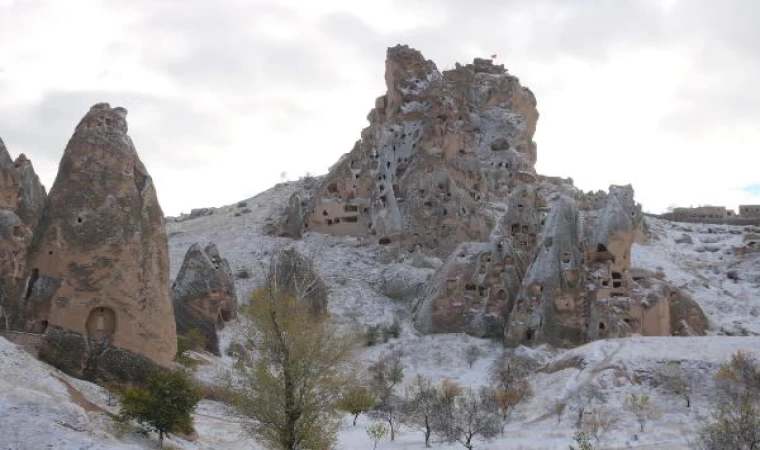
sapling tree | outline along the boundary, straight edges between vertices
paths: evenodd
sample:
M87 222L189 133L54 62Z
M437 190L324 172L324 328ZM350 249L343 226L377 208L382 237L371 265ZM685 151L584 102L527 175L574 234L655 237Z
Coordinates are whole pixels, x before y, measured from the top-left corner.
M409 427L420 430L424 435L426 447L430 447L431 438L435 427L436 414L438 413L438 404L439 388L428 379L418 375L405 392L404 404L405 408L404 415L404 423Z
M655 420L661 416L660 410L653 404L649 395L645 394L631 394L624 400L624 405L626 409L634 414L640 426L640 431L645 432L645 426L648 421Z
M340 400L338 406L340 409L349 413L353 416L353 424L355 427L358 416L371 410L378 400L364 387L355 387L347 390L346 392Z

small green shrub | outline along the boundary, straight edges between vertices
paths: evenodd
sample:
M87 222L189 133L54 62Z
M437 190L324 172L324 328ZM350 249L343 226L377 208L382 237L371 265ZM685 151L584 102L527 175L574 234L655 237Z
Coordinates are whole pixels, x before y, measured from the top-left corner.
M400 337L401 330L401 326L400 321L396 317L393 322L386 329L386 335L392 338L397 339Z
M340 400L338 404L338 408L353 415L353 424L355 427L357 419L360 414L368 412L375 405L377 401L365 387L355 387L349 389Z
M191 433L193 429L192 414L201 398L201 391L185 372L154 369L148 375L143 386L128 389L121 400L121 415L123 419L134 419L139 423L159 433L159 446L162 447L164 437L173 433Z
M371 325L366 328L365 335L365 344L368 346L373 346L379 343L381 335L381 329L380 325Z
M366 427L366 431L369 437L374 443L373 450L377 448L379 441L387 437L389 432L388 433L388 428L385 424L379 423L375 423Z
M207 342L206 338L197 328L193 328L183 335L178 335L177 340L177 353L174 360L186 367L194 367L197 362L185 354L190 350L199 352L204 350Z

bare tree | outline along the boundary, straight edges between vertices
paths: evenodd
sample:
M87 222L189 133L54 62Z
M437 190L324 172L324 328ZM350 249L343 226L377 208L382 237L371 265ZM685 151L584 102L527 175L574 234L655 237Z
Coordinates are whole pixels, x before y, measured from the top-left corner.
M487 388L479 390L468 389L454 399L453 407L449 410L451 415L444 418L445 423L444 430L446 439L450 442L459 442L468 450L473 450L473 439L478 438L489 440L497 435L500 431L499 421L492 395Z
M404 402L405 406L404 417L404 423L408 426L419 430L424 434L426 447L430 447L430 442L434 429L436 417L438 410L438 403L439 389L428 379L418 375L412 383L406 390Z
M373 393L377 397L378 401L370 416L388 423L391 439L392 442L395 438L395 434L401 425L403 417L403 399L394 393L396 386L403 381L404 376L402 358L402 352L399 350L381 356L379 360L369 367L370 379L370 383Z
M624 407L635 415L640 426L640 431L644 433L646 421L654 420L660 417L661 413L659 409L653 404L648 394L631 394L625 399Z
M518 383L511 387L505 389L501 388L494 389L490 388L487 392L491 395L493 404L494 411L497 413L497 417L501 434L503 435L506 425L512 420L514 411L517 406L526 401L533 395L533 391L527 380L523 379Z
M696 381L695 372L688 370L684 370L677 362L671 362L658 372L658 377L664 389L668 392L683 398L688 409L691 405L691 395Z
M499 429L503 435L505 426L512 420L513 411L516 407L530 398L534 394L527 380L528 375L537 367L533 360L517 354L512 350L505 350L502 354L490 367L492 387L491 393L500 425Z
M396 433L399 429L404 421L404 399L394 393L381 400L369 414L371 418L385 422L388 426L390 433L390 440L394 442Z
M491 374L491 381L496 388L506 390L520 384L537 368L537 364L531 359L515 353L514 350L505 350L501 356L493 363L490 370Z
M556 416L557 420L557 424L560 424L565 412L567 408L567 401L564 399L558 399L551 403L550 409L552 413Z
M474 363L481 357L481 351L479 345L473 344L468 346L465 350L465 359L471 369Z
M617 424L619 420L617 414L609 408L603 407L590 408L585 410L579 427L582 432L594 438L597 446L599 446L602 437Z
M370 381L370 385L373 390L373 394L382 402L386 398L391 396L394 392L396 386L404 380L404 372L402 359L403 353L400 349L391 352L383 354L376 362L369 367Z

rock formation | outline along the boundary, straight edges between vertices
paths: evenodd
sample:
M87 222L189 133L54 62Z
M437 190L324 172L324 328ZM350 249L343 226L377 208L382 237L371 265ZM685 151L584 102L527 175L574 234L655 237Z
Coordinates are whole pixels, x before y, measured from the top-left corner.
M304 228L325 233L369 237L380 244L411 248L418 245L446 256L462 241L487 240L495 218L482 210L489 200L504 199L515 186L535 179L536 149L532 139L538 115L533 94L501 66L493 65L491 61L478 59L472 64L441 73L432 61L425 60L419 52L406 46L396 46L388 50L385 74L387 93L378 99L369 116L370 126L363 130L353 150L342 157L318 187L309 207L305 209Z
M388 249L389 260L409 254L421 260L430 255L447 260L422 288L399 289L386 279L381 289L396 297L415 297L414 322L422 332L465 332L480 336L503 336L512 344L576 345L592 339L636 333L656 335L704 333L706 323L698 305L660 279L631 277L631 249L635 240L643 239L645 223L631 186L611 186L608 192L580 192L570 180L535 173L537 153L533 140L538 114L534 95L501 66L483 58L442 73L417 51L404 45L388 48L385 71L387 93L378 99L368 117L369 123L351 152L343 155L315 189L294 195L270 233L299 239L303 230L365 238Z
M27 249L31 241L34 230L41 215L46 196L46 192L35 172L30 161L22 154L13 162L2 140L0 140L0 330L13 328L17 325L19 288L26 270Z
M102 103L92 107L78 125L65 150L29 255L28 276L21 301L22 330L46 333L46 344L39 356L58 367L76 376L109 376L126 380L137 376L153 362L167 366L176 354L176 336L173 309L169 296L168 253L164 216L158 203L154 186L127 133L126 109Z
M285 248L277 251L270 261L268 272L268 282L297 299L304 302L316 313L320 313L326 310L329 292L326 285L313 266L313 261L300 253L294 248Z
M220 353L217 330L223 327L224 323L236 317L237 313L237 298L232 274L227 260L221 257L216 246L212 243L203 247L195 242L187 251L178 275L173 283L171 292L176 320L177 333L181 335L188 333L192 329L198 329L206 338L206 349L216 354Z

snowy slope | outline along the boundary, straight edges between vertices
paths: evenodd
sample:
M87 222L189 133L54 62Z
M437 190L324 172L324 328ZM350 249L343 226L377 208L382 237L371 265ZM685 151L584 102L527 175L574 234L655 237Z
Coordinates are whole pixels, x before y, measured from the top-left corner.
M754 351L760 347L760 254L736 259L730 248L740 245L743 228L672 223L648 217L649 242L633 247L634 267L663 272L668 280L690 292L711 320L710 336L701 338L639 337L594 342L566 352L543 347L518 350L540 362L540 369L529 379L536 395L518 410L504 437L476 445L476 449L568 449L574 430L579 407L585 404L590 389L605 397L605 404L591 405L617 417L617 424L601 439L601 448L686 449L709 414L709 403L714 394L713 373L737 349ZM488 382L488 369L501 352L498 344L459 334L425 336L417 333L409 320L413 299L398 301L385 295L384 279L402 274L412 282L424 281L442 261L433 259L417 260L354 239L308 233L298 241L263 234L268 219L277 214L300 185L296 182L279 185L246 201L246 206L232 205L216 209L212 215L168 223L172 278L177 274L185 252L193 242L213 241L234 272L246 268L252 276L235 280L241 302L263 281L261 265L276 248L291 244L313 257L318 271L330 288L329 311L339 324L348 328L390 322L397 316L402 322L402 336L388 343L363 349L357 358L364 366L391 349L402 349L407 382L419 374L436 380L451 379L464 386L478 386ZM153 448L155 441L132 429L121 435L106 411L114 412L101 388L84 381L69 379L0 338L0 413L0 449L122 449ZM176 449L264 449L245 434L245 422L221 403L202 401L195 416L198 439L192 443L175 437L171 442ZM673 362L689 370L698 381L689 409L682 400L658 387L656 373ZM634 417L621 407L624 397L631 393L648 393L662 413L642 434ZM363 416L355 428L346 417L336 450L368 449L373 447L363 428L370 421ZM403 428L394 442L381 441L378 450L424 449L422 433ZM205 361L197 370L197 377L209 383L232 366L233 358L204 356ZM480 346L483 356L469 369L463 352L471 343ZM221 347L223 351L243 325L234 322L221 331ZM560 421L552 412L558 403L567 405ZM436 443L433 448L447 450L463 447ZM740 274L738 282L727 279L729 269ZM677 244L684 233L691 237L692 244Z
M742 245L742 233L755 227L675 223L647 217L652 236L646 245L635 244L632 253L632 264L637 267L654 271L661 270L672 283L689 291L702 308L710 321L710 333L725 335L760 335L760 253L750 254L743 257L734 257L733 248ZM739 275L739 281L729 280L727 274L734 269ZM692 243L676 243L684 234L691 238Z
M538 395L520 410L521 419L509 427L506 437L483 445L478 448L566 449L574 432L575 412L584 385L593 384L606 394L608 407L619 411L619 423L602 442L605 448L688 448L696 430L707 417L707 400L713 391L712 372L736 349L754 350L760 342L760 338L726 337L730 335L755 336L760 330L760 322L755 318L760 304L760 255L735 258L731 247L741 245L743 227L676 224L647 217L650 238L646 244L636 244L633 250L633 265L638 268L664 272L668 280L690 292L708 315L711 326L709 338L635 338L596 342L565 353L541 349L531 351L536 358L547 362L546 367L555 367L569 361L585 361L582 368L569 367L553 373L538 372L531 381ZM418 270L419 263L377 247L364 245L357 239L307 233L302 240L277 239L261 234L266 222L298 187L296 182L281 185L246 201L252 213L235 217L240 208L234 205L216 210L214 215L169 224L172 268L178 267L185 249L195 240L213 240L234 269L248 268L254 271L251 280L237 280L241 300L261 279L256 267L276 246L294 244L302 251L313 256L320 273L331 288L329 310L340 323L353 324L389 323L394 316L408 319L411 304L397 302L381 294L383 272L390 264L411 271ZM424 336L415 331L408 320L403 320L402 338L380 346L365 349L358 359L368 364L386 350L402 348L408 381L418 373L438 381L446 377L466 386L476 386L488 382L488 367L501 351L496 345L464 335L444 335ZM674 362L692 369L699 374L702 386L689 409L684 408L680 399L671 397L655 388L654 374L665 365ZM663 413L656 426L646 433L638 433L635 418L622 411L621 404L626 395L645 391L651 394ZM340 449L371 448L362 426L347 426L340 438ZM379 448L390 449L423 448L421 433L402 432L395 443L385 442ZM484 356L469 370L462 352L472 342L481 345ZM214 366L201 369L202 378L213 379L213 374L228 367L231 362L225 357ZM568 403L566 416L559 424L549 412L559 400ZM734 269L742 274L738 283L727 279L727 272ZM693 244L679 244L675 241L685 233L692 238ZM225 342L235 333L232 326L223 332ZM457 446L438 445L443 449Z

